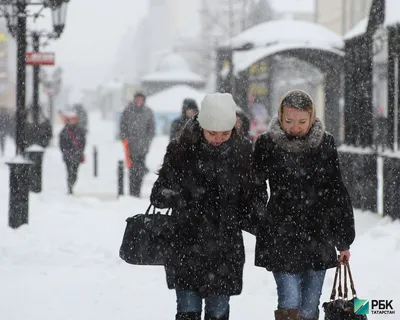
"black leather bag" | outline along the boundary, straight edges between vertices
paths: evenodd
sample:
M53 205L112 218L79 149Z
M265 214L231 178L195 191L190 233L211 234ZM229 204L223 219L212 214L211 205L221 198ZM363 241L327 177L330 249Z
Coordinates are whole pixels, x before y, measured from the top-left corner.
M354 309L354 299L357 299L357 296L352 275L348 261L344 262L344 296L342 291L341 276L341 271L342 267L340 263L337 265L334 281L333 287L329 302L326 302L322 304L325 314L325 320L367 320L367 316L355 314ZM347 273L350 279L350 285L352 292L352 299L348 300ZM339 276L338 293L338 297L336 300L336 288L338 276Z
M127 224L120 249L119 254L120 258L129 264L140 265L163 265L168 258L171 247L171 237L173 230L173 218L169 213L170 209L164 214L157 212L154 206L152 215L150 212L152 205L150 205L144 214L138 214L130 217L126 220Z

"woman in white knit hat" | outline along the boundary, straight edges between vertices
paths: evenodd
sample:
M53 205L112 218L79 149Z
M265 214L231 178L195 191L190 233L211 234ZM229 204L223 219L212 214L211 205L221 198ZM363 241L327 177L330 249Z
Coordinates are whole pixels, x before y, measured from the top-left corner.
M160 208L172 208L176 223L172 242L173 251L169 260L165 265L168 288L176 290L177 302L176 320L201 320L202 300L205 299L205 320L229 319L229 296L241 294L243 269L245 259L242 230L250 227L249 211L250 175L252 163L252 147L250 142L237 133L235 128L236 118L236 106L231 95L226 93L207 94L202 102L199 114L189 121L178 138L169 144L158 179L154 185L151 196L152 204Z

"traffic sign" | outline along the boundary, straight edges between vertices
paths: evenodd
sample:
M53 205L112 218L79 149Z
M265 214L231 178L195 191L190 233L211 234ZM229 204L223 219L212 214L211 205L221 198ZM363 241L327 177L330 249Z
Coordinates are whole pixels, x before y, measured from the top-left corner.
M54 65L55 63L55 54L50 52L27 52L26 55L26 65Z

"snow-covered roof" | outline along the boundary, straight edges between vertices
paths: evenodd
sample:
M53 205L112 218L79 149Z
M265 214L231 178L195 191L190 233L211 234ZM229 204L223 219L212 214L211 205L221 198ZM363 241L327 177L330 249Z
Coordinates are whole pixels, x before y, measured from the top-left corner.
M187 82L196 83L204 83L203 77L191 71L189 66L185 59L178 54L172 53L162 58L159 62L158 66L155 71L145 75L142 77L141 81L148 82L164 82L183 83Z
M156 113L181 113L183 100L187 98L190 98L195 100L199 106L201 102L205 95L205 93L186 85L177 85L170 88L161 91L148 97L146 100L146 104Z
M227 46L231 45L235 48L239 48L249 44L253 45L253 47L263 47L271 44L282 43L293 43L309 45L323 45L335 48L342 48L344 44L342 37L321 25L315 23L304 21L283 19L285 20L275 20L262 23L244 31L223 45Z
M160 60L158 66L156 70L159 71L184 70L190 70L190 68L186 60L181 56L175 53L171 53L161 59Z
M344 52L326 45L308 44L300 43L296 44L292 43L290 44L278 44L272 45L265 47L260 47L245 51L236 51L233 56L235 69L235 75L249 68L253 64L265 57L270 55L289 50L296 49L306 49L319 50L331 52L340 56L344 56Z
M189 70L178 70L174 71L157 71L146 75L142 77L141 81L146 82L162 82L183 83L187 82L194 83L203 83L204 81L203 77Z
M313 0L269 0L269 2L272 8L275 12L288 12L307 13L311 13L315 11L315 4L314 6L315 1Z
M344 35L344 40L348 40L354 38L363 34L366 32L368 22L368 18L365 18L360 21L348 32Z
M385 0L385 19L383 25L385 27L400 23L400 0ZM349 32L345 34L344 39L348 40L361 35L365 33L367 29L368 22L368 18L365 18L357 24Z

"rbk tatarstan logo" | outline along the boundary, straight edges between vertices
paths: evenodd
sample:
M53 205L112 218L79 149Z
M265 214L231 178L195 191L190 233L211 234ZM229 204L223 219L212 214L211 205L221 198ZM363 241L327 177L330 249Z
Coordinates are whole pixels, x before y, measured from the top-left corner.
M369 314L369 302L368 300L358 299L354 299L354 313L360 315L365 315Z

